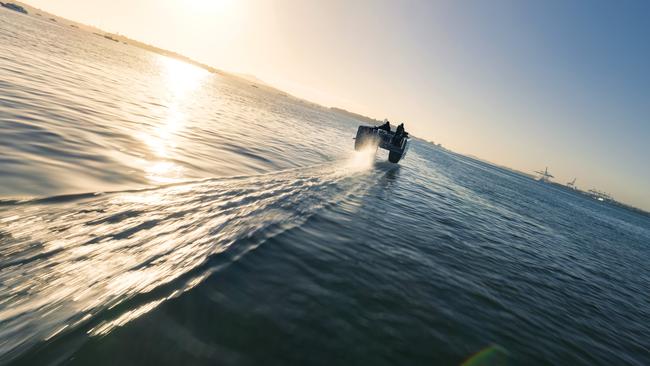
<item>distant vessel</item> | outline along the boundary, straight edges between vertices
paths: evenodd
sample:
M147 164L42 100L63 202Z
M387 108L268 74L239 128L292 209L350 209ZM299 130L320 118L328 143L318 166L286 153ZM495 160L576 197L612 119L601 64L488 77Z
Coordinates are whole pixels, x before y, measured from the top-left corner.
M19 5L12 3L4 3L0 2L0 6L25 14L28 14L27 10L23 7Z
M534 172L540 175L538 179L538 181L549 183L550 179L555 177L549 173L547 168L546 166L544 171L536 171Z
M107 39L115 42L119 42L119 40L113 37L109 34L106 34L102 36Z
M586 193L589 195L593 198L597 200L602 202L607 201L613 201L613 198L608 194L604 192L596 190L597 189L591 189Z

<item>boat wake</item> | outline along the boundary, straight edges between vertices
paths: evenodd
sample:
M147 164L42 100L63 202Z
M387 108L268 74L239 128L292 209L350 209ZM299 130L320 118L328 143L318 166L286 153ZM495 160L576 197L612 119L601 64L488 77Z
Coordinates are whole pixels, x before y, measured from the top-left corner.
M0 363L8 362L35 345L73 331L99 336L149 311L167 299L178 295L199 283L210 274L237 259L269 238L302 223L321 208L339 202L352 194L363 194L373 181L372 175L382 169L372 169L373 159L371 154L355 154L353 158L344 161L256 176L206 180L145 190L63 196L27 201L4 201L0 206L0 302Z

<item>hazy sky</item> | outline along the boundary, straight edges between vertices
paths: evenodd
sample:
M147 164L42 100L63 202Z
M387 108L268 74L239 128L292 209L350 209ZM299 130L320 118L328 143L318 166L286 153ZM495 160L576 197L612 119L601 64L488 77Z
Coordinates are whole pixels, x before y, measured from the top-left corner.
M650 1L452 1L369 1L123 0L31 0L30 4L68 18L179 52L223 70L252 74L289 92L328 106L338 106L374 117L406 122L407 130L458 151L528 172L548 167L561 183L577 177L579 187L606 190L619 199L650 210Z

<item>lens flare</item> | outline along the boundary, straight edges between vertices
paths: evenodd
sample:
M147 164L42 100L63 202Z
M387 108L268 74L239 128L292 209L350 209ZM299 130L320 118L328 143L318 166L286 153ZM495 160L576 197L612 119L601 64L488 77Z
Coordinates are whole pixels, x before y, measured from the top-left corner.
M509 354L507 350L502 347L498 345L493 345L484 349L470 357L470 358L461 364L461 366L503 366L508 364Z

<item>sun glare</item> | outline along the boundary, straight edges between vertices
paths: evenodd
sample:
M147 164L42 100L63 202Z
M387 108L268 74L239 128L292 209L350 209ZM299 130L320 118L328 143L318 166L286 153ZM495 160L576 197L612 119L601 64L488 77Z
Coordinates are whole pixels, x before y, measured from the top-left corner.
M236 0L195 0L190 3L201 10L213 11L218 10L222 11L227 10L232 7ZM187 3L185 0L183 3Z
M157 125L148 127L138 135L141 141L145 143L153 157L143 162L147 178L154 183L168 183L180 180L183 176L183 168L173 162L174 152L179 142L178 134L184 129L187 122L186 110L187 106L194 94L204 82L209 72L199 67L169 57L159 56L158 61L163 82L159 90L162 101L165 116L159 120Z
M209 73L208 71L197 66L178 60L168 57L160 56L159 61L163 75L166 81L167 86L175 98L185 98L201 84L203 80Z

